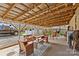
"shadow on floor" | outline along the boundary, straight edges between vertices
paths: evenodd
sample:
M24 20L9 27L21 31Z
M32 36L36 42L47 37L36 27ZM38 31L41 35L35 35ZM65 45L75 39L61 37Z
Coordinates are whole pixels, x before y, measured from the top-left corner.
M73 54L73 50L68 48L67 45L63 45L54 43L50 43L52 44L52 47L47 49L44 53L43 55L46 56L75 56L73 55L78 56L79 56L79 52L77 50L76 54Z

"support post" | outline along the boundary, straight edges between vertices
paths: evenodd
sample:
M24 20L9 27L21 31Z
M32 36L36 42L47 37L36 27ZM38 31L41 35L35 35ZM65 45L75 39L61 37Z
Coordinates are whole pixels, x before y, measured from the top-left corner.
M20 22L19 24L18 35L20 41Z
M76 25L77 19L77 15L75 15L75 31L77 28L77 23Z

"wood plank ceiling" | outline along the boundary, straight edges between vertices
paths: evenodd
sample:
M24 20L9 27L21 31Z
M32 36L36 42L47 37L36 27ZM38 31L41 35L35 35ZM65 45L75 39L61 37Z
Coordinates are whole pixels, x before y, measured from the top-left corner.
M72 4L68 3L70 4L66 3L58 3L60 4L56 3L34 3L36 4L32 3L27 4L29 3L9 3L11 4L7 3L0 3L0 17L4 18L2 19L8 19L6 20L10 19L14 21L17 21L23 23L36 25L43 26L52 27L53 26L64 25L68 24L71 19L75 13L75 11L77 7Z

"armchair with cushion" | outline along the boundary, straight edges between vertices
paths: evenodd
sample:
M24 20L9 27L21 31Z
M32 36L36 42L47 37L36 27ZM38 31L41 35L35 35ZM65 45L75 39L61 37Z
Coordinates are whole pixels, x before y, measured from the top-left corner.
M43 39L44 42L48 43L48 36L42 36L41 39Z
M22 52L26 54L24 55L28 55L27 56L32 54L34 51L34 49L33 42L30 42L30 43L26 41L24 41L18 40L19 45L20 49L20 53L22 53Z
M36 37L32 36L28 36L30 37L26 37L25 40L29 41L28 42L36 40Z

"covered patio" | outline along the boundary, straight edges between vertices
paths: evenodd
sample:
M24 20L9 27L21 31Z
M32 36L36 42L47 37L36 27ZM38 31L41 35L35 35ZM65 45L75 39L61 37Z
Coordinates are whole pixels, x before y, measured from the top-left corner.
M78 30L79 30L79 4L71 3L0 3L0 22L7 24L9 24L9 25L14 27L17 31L17 35L11 35L7 36L5 35L2 37L0 37L0 55L3 56L68 56L79 55L79 53L77 50L75 55L74 53L73 55L73 49L68 48L67 37L68 26L70 26L73 31ZM3 31L5 31L9 30L7 29L5 30ZM1 33L0 35L2 35Z

